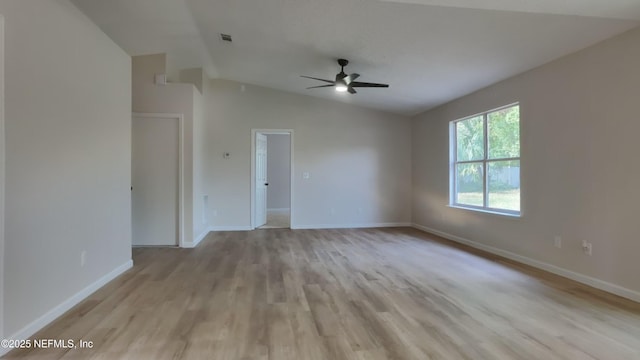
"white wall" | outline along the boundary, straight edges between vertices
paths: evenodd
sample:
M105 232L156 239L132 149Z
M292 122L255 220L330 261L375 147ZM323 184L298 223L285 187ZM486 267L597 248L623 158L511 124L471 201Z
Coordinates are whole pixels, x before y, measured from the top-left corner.
M201 69L191 69L185 74L189 74L189 78L184 80L194 83L199 83L202 91L194 90L193 115L193 228L194 244L198 242L208 233L210 225L207 215L210 213L209 209L205 209L203 197L208 194L205 188L206 181L205 176L205 169L209 160L207 157L208 142L206 138L206 116L205 112L204 95L208 88L204 87L206 76ZM198 89L197 84L194 89Z
M97 283L130 265L131 254L130 191L131 166L130 161L131 121L130 58L68 1L24 1L0 0L0 13L5 17L6 71L6 183L4 335L24 338L84 296ZM81 267L79 255L86 250L86 265Z
M210 93L206 98L208 151L209 166L206 176L211 209L211 221L214 228L250 228L250 173L251 129L293 129L295 133L293 150L294 158L294 209L293 226L315 227L360 225L365 226L388 223L406 223L410 221L411 164L410 121L404 117L334 102L247 85L244 92L240 83L222 80L211 80ZM302 172L311 172L310 180L302 180ZM231 152L231 159L222 159L223 152Z
M637 257L639 252L637 209L640 202L640 169L638 165L640 124L637 105L640 98L640 28L450 103L415 118L413 126L413 220L417 224L575 272L639 292L640 281ZM449 186L448 121L517 101L521 103L522 163L522 218L515 219L447 207ZM593 257L582 254L580 243L583 239L593 243ZM563 239L563 249L553 248L553 237L559 234Z
M208 81L208 77L205 74L204 70L201 68L192 68L188 69L180 70L180 83L190 83L194 85L202 95L204 89L203 89L205 81Z
M267 134L267 147L268 151L267 156L267 177L269 185L267 188L267 209L288 209L290 206L290 184L291 180L290 171L291 164L290 157L290 135L280 134Z

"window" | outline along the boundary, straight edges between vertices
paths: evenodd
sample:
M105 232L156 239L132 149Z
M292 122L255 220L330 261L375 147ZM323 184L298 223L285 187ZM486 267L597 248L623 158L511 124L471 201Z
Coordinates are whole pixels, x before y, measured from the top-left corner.
M514 215L520 215L520 117L519 104L503 108L451 122L450 128L452 141L451 152L451 195L450 204L454 206Z

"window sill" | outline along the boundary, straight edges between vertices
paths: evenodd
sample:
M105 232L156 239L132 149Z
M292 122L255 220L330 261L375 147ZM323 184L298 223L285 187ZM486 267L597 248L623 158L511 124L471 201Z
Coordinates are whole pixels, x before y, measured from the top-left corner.
M522 213L513 213L496 211L490 210L471 207L467 207L459 205L452 204L448 204L447 207L464 210L487 214L497 216L514 219L522 219Z

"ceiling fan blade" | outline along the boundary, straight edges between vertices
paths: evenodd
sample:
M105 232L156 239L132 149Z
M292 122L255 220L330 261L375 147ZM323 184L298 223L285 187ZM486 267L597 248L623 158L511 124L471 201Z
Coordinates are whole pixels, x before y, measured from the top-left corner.
M345 84L349 84L356 80L356 79L360 77L360 75L356 73L354 73L345 77L344 80L347 83Z
M360 82L353 82L349 85L352 87L372 87L387 88L390 86L387 84L372 83Z
M333 84L334 82L334 81L323 79L307 76L300 76L304 78L312 79L325 82Z
M351 94L355 94L358 92L350 86L348 88L348 92Z
M328 87L332 87L335 85L331 84L327 84L329 85L324 85L309 87L305 89L308 89L321 88Z

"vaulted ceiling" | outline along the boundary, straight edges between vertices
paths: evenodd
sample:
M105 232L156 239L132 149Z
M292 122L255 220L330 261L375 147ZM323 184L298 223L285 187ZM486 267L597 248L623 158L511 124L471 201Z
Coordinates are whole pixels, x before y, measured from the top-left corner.
M339 101L406 115L418 113L581 49L640 25L640 1L632 0L351 0L71 0L130 55L167 53L171 73L185 68L204 67L211 76ZM352 62L346 69L347 73L357 72L362 75L359 81L389 83L390 89L359 89L358 94L337 93L331 88L305 90L317 82L299 77L303 75L332 79L338 71L336 58L347 58ZM220 41L220 33L233 35L233 43Z

